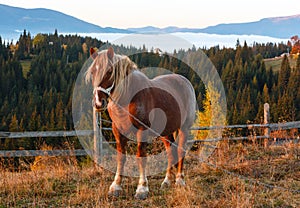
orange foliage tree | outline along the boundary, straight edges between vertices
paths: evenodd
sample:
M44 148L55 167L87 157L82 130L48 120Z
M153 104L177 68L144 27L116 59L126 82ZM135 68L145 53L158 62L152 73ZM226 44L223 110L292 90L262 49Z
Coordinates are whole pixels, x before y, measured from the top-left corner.
M291 54L296 54L300 53L300 40L298 36L299 35L294 35L296 36L291 37L291 45L292 47Z

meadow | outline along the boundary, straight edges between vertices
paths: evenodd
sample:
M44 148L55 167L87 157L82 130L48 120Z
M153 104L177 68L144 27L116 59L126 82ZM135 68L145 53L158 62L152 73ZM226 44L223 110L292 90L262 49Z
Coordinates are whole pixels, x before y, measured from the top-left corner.
M141 201L133 199L138 179L126 177L123 182L123 192L119 198L111 198L107 196L108 188L113 180L114 174L97 166L89 159L80 162L74 157L36 157L32 163L27 158L19 158L20 169L12 171L8 165L14 161L1 160L0 169L0 207L186 207L300 207L300 143L298 138L294 140L284 141L279 145L272 141L267 149L257 140L245 142L239 142L223 141L218 143L218 147L207 161L203 162L199 161L197 150L189 151L185 163L185 177L187 185L184 189L173 186L166 190L161 190L160 185L164 177L163 173L149 177L150 194L146 200ZM45 146L40 149L49 149L49 146Z
M281 64L283 59L283 57L276 57L274 58L264 59L265 64L268 69L271 67L272 67L273 71L278 72L280 71ZM296 59L292 57L289 57L289 61L291 68L296 67Z

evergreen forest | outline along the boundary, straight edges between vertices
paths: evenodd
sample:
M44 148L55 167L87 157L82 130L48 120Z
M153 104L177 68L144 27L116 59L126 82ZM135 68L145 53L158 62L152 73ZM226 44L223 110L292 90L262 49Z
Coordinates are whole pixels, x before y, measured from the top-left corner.
M53 34L38 34L34 37L25 30L16 43L6 43L0 39L0 131L14 132L29 131L73 130L72 113L72 92L77 76L85 62L89 57L89 48L94 47L98 48L105 44L100 40L88 37L81 37L77 35L59 35L56 30ZM238 40L235 48L222 48L218 46L207 48L198 48L194 47L188 50L174 51L174 57L189 53L193 57L197 57L197 53L205 53L213 63L221 78L224 86L227 100L227 124L263 123L263 104L267 102L270 106L271 123L300 120L300 56L292 56L284 55L281 59L280 67L267 66L265 60L270 58L279 57L284 53L291 50L291 46L286 43L268 43L264 44L240 42ZM116 46L116 53L127 53L136 54L131 57L140 68L147 67L154 67L171 68L173 72L186 76L192 83L196 91L200 111L204 110L202 105L206 96L205 87L199 78L188 71L186 64L169 56L147 51L146 47L136 48L132 47ZM26 142L21 139L17 142L0 137L0 149L17 149L21 147L27 149L34 148L35 144L32 140ZM52 139L50 143L55 144L60 142Z

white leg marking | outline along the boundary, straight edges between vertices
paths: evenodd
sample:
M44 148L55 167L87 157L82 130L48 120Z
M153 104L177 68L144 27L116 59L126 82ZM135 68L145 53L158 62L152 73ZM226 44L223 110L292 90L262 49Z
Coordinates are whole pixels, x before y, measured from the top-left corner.
M183 177L184 179L184 174L183 173L179 174L179 172L176 176L176 183L175 184L179 186L185 186L186 185L184 180Z
M122 189L120 185L117 185L115 181L111 184L111 185L109 189L109 192L120 191L122 191Z
M137 188L136 193L140 193L149 192L148 183L147 177L143 174L141 176L140 175L139 184Z
M148 185L144 186L145 185L138 185L136 192L137 193L144 193L149 192L149 188Z
M137 186L135 197L136 199L143 200L147 198L149 191L148 182L146 177L144 178L140 178L138 188Z
M112 184L110 185L108 194L111 196L116 196L117 198L120 194L122 190L121 183L121 179L122 179L119 173L117 172L115 176L115 178Z
M142 185L138 185L135 196L135 198L139 200L143 200L147 198L148 196L149 191L148 184L146 186Z
M161 185L161 189L167 188L171 186L171 176L167 174L164 179Z

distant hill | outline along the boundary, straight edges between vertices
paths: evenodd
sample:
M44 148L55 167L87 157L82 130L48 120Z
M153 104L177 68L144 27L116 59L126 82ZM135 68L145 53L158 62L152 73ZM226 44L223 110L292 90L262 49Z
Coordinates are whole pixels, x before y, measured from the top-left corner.
M25 29L33 33L40 33L38 32L47 33L53 33L56 29L62 33L66 32L73 33L78 33L82 32L91 33L93 32L98 33L130 33L126 30L108 27L104 28L81 20L77 18L67 15L63 13L52 10L39 8L40 9L26 9L8 6L6 5L0 4L0 35L7 34L11 34L22 31Z
M104 28L84 21L57 11L46 9L27 9L8 6L0 4L0 35L5 35L7 36L21 32L25 29L35 34L38 33L53 33L56 28L61 33L168 33L181 32L202 33L228 35L230 34L241 35L255 35L268 36L278 38L289 38L294 35L300 35L300 15L298 15L283 17L265 18L255 22L243 23L221 24L204 28L185 28L173 27L159 28L150 26L139 28L134 28L122 29L107 27Z
M235 34L240 35L244 34L253 35L260 35L273 37L280 38L289 38L295 35L300 35L300 15L295 15L293 16L266 18L260 20L260 21L245 23L225 24L221 24L214 26L208 27L201 30L201 32L207 33L224 34Z
M202 29L192 28L182 28L174 27L158 28L149 26L140 28L128 28L130 31L138 33L161 33L184 32L202 33L215 34L228 35L232 34L239 35L255 35L268 36L278 38L289 38L295 35L300 35L300 15L295 15L293 16L279 17L269 18L265 18L255 22L243 23L221 24L214 26L210 26Z

